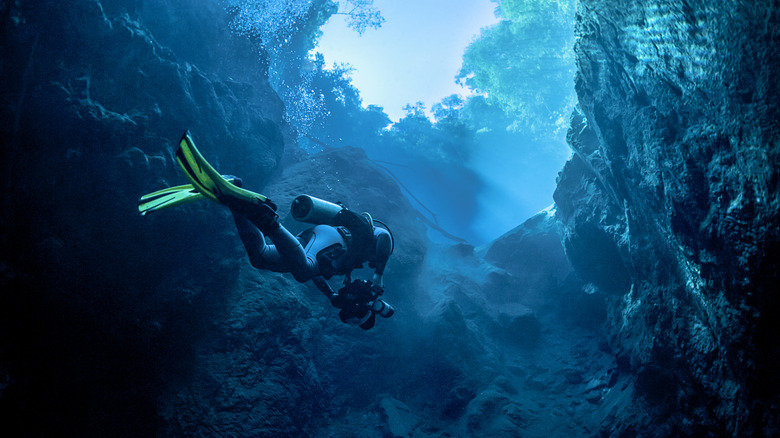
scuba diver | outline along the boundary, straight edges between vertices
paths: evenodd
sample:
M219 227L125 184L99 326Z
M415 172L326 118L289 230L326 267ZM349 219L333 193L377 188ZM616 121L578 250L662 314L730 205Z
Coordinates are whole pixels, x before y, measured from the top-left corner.
M374 326L377 314L388 319L394 312L394 308L379 297L384 293L383 279L384 270L393 249L392 236L386 226L366 213L358 214L340 205L331 203L308 195L302 195L292 200L291 211L293 218L301 222L318 224L295 236L279 223L275 204L269 200L257 203L247 201L224 194L219 200L231 210L237 230L251 263L255 268L284 273L289 272L300 283L311 280L330 301L333 306L340 309L339 316L344 323L357 325L366 331ZM352 270L361 268L366 261L375 270L371 281L350 279ZM344 286L335 293L326 280L335 275L345 275ZM241 179L233 177L233 184L241 188ZM272 244L265 243L266 236L271 240Z
M204 199L209 199L227 206L231 211L240 237L253 266L259 269L291 274L299 282L312 281L334 306L340 309L339 315L342 321L368 330L374 326L377 315L387 318L393 315L395 309L380 298L384 291L383 280L384 269L393 249L393 239L388 227L379 220L374 220L368 213L358 214L342 206L307 195L296 197L290 206L293 219L315 226L294 236L279 223L275 204L263 195L242 188L242 181L238 178L220 174L207 162L196 148L189 132L184 133L174 156L191 184L170 187L142 196L138 202L139 213L143 215L156 211ZM373 280L352 280L351 272L367 263L374 269ZM344 275L344 286L335 293L327 281L334 275ZM265 243L265 236L273 243Z

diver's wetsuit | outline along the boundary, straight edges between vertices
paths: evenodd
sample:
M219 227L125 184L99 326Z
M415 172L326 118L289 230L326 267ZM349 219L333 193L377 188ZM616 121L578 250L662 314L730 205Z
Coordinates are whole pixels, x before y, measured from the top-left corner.
M393 315L394 309L380 298L383 292L383 273L393 247L392 237L388 230L374 226L368 229L369 223L362 220L359 215L346 211L344 220L355 229L344 226L317 225L294 236L278 222L275 212L269 205L250 205L247 209L240 206L231 208L238 232L252 264L256 268L285 273L290 272L299 283L311 280L333 305L340 309L339 316L343 322L359 326L365 330L372 328L377 314L386 318ZM369 261L369 266L374 268L373 281L351 280L350 272L365 263ZM345 286L336 293L326 281L334 275L345 275ZM265 243L264 233L271 239L272 244Z
M349 249L345 240L335 227L324 225L318 225L302 232L296 237L281 225L275 230L268 232L268 236L274 244L267 244L261 231L243 214L233 213L239 235L250 259L251 264L256 268L270 270L276 272L290 272L298 282L303 282L321 276L328 278L334 274L347 275L355 266L339 266L346 256ZM375 251L366 261L371 262L375 269L375 274L381 277L390 255L392 248L391 237L387 230L374 226L374 236ZM342 260L331 260L335 266L335 272L324 272L319 265L319 258L325 250L331 250L335 248L342 249ZM319 282L314 282L321 288Z

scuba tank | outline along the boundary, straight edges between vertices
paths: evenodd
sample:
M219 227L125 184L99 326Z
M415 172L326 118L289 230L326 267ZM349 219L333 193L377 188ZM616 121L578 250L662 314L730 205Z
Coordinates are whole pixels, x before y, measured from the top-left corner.
M332 224L337 215L344 209L344 207L309 195L300 195L294 199L291 205L291 215L297 221L315 225L328 224Z
M374 240L374 231L377 224L387 231L390 236L390 254L394 246L392 233L387 225L378 220L374 220L369 213L359 214L350 210L342 205L323 200L309 195L300 195L291 202L291 216L297 221L315 225L327 225L336 227L344 239L348 252L348 257L343 266L350 270L362 267L363 263L371 258L376 251L376 244Z

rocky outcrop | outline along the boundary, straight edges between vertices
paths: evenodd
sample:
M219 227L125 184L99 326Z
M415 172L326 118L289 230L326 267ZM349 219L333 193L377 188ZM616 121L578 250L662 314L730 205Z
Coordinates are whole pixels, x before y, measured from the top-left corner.
M387 389L392 401L380 394L368 399L366 406L352 406L355 412L328 426L322 436L343 434L347 430L380 430L364 436L450 436L584 435L597 428L599 419L592 416L592 407L603 402L604 389L619 381L609 382L615 366L613 357L598 348L603 342L600 329L605 317L603 297L583 293L582 285L565 258L555 217L552 211L545 211L485 247L476 249L464 244L448 247L433 246L428 249L413 303L404 303L402 313L385 341L392 356L383 359L397 364ZM531 261L535 258L551 263L518 267L517 260ZM584 393L594 402L582 404ZM367 417L373 426L363 423Z
M635 374L635 399L649 405L649 416L615 418L602 426L611 436L628 433L650 436L758 435L777 430L780 382L776 376L778 347L772 338L777 329L778 213L778 140L778 26L780 10L776 2L662 2L642 1L620 6L611 1L581 1L577 18L577 91L582 112L574 115L568 139L575 153L561 174L555 198L563 224L565 249L578 275L609 301L608 327L611 346L621 369Z

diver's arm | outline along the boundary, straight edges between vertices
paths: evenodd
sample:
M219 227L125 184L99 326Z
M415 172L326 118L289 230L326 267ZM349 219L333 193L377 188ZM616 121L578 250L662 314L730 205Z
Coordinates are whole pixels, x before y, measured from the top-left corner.
M383 281L383 273L389 258L392 251L392 240L388 232L377 227L375 257L374 259L375 271L372 281L374 285L380 288L384 288Z
M327 282L322 276L317 276L312 278L312 281L323 294L331 301L336 294Z
M383 275L376 273L375 272L372 278L372 284L377 287L382 289L384 288L383 281Z

